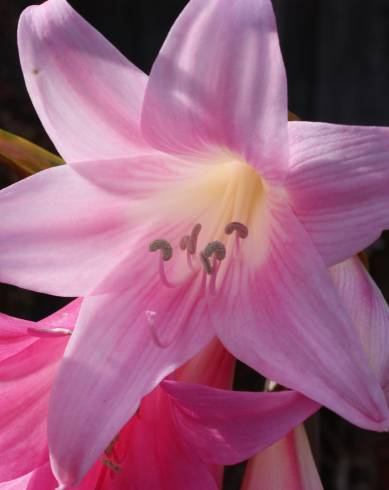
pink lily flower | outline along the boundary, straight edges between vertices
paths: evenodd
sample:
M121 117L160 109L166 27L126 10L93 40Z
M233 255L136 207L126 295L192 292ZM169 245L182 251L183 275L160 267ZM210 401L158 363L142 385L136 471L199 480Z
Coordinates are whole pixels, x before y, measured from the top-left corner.
M323 490L323 488L311 451L308 439L303 425L301 425L285 437L250 460L245 471L243 484L240 490L278 490L282 489L293 490Z
M317 409L317 404L301 395L291 392L273 394L232 392L226 390L231 387L234 360L215 338L205 349L175 373L172 380L164 382L144 398L137 412L120 431L76 489L118 489L193 489L216 490L221 487L223 464L231 464L246 458L277 440ZM0 410L0 490L53 490L58 486L50 467L47 445L46 425L50 392L54 377L76 320L80 304L78 299L60 311L36 324L4 315L0 315L0 393L3 401ZM219 389L197 385L192 383L206 383Z
M133 66L63 0L49 0L41 5L28 8L21 17L19 28L20 57L28 91L45 128L68 165L44 171L0 192L0 280L57 295L87 296L55 382L49 414L49 441L55 472L78 482L136 409L141 398L155 388L162 379L202 349L216 335L232 354L269 378L305 394L362 427L383 431L389 427L389 412L386 399L327 268L367 246L388 224L389 145L388 128L350 127L316 123L287 122L286 79L270 0L191 0L171 30L148 78Z

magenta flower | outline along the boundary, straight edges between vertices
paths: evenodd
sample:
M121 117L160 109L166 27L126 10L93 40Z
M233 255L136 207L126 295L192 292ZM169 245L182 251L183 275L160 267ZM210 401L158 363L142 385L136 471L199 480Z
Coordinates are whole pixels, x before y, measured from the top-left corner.
M231 353L266 376L307 395L362 427L383 430L389 427L389 413L385 396L327 268L368 245L389 222L388 128L348 127L306 122L287 123L286 79L270 0L192 0L174 25L153 67L149 80L71 9L65 0L51 0L25 10L19 25L20 56L29 94L48 133L69 165L44 171L5 190L0 193L0 280L57 295L85 296L75 334L71 339L55 383L49 414L49 441L55 471L78 482L136 409L141 399L167 375L203 348L216 334Z
M294 392L272 393L242 393L226 391L231 386L234 361L216 339L173 375L175 380L163 383L144 398L137 412L119 432L77 487L82 490L137 489L156 488L170 490L186 488L191 489L218 490L221 484L223 464L237 463L276 441L317 409L318 404ZM46 433L48 404L53 380L78 314L80 302L76 301L38 324L0 314L0 394L2 401L0 409L0 490L53 490L58 486L50 467ZM219 389L187 383L205 383ZM61 476L66 482L69 478L65 470Z
M295 490L324 490L314 461L306 434L303 426L301 425L282 439L270 447L258 454L250 460L245 471L244 479L241 490L278 490L282 489Z

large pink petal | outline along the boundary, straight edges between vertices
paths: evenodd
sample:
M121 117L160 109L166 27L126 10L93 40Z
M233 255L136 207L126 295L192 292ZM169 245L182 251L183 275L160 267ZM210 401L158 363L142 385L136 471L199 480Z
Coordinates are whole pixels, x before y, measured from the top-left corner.
M249 462L245 472L244 479L241 490L279 490L283 489L288 490L324 490L310 449L308 440L303 426L301 425L281 440L264 451L259 453L253 458Z
M261 373L285 386L300 392L333 410L357 425L376 430L386 430L389 426L389 411L378 381L370 367L357 333L343 306L326 268L309 237L289 208L271 196L267 250L261 262L257 263L246 254L230 262L225 281L211 305L212 318L221 341L235 356Z
M90 467L138 407L141 398L155 387L160 380L199 351L214 335L207 318L204 298L197 299L200 285L189 278L181 288L165 288L156 273L149 273L143 266L128 276L128 284L132 285L131 290L115 294L97 295L85 299L82 306L79 322L68 346L58 377L54 386L49 417L49 439L53 468L60 482L69 485L78 483ZM153 328L149 323L151 312L155 312L155 324ZM163 338L164 348L159 343Z
M293 209L308 232L328 265L332 265L350 257L364 248L377 238L384 228L389 228L389 128L344 126L321 123L291 122L289 126L290 158L290 173L288 179L288 191Z
M65 0L49 0L38 6L31 6L24 11L19 22L18 39L21 63L28 91L44 127L65 160L84 160L119 157L124 156L147 147L140 133L140 114L147 77L133 65L93 28L77 14Z
M194 448L202 460L210 463L223 464L233 464L246 459L278 440L313 413L319 408L318 404L298 393L289 391L270 393L241 392L215 389L203 385L179 383L171 381L163 381L162 386L171 396L176 406L176 419L181 428L183 436L189 445Z
M361 339L370 364L378 379L389 403L389 308L382 294L369 275L359 258L355 257L331 268L331 275L347 310Z
M175 23L152 69L146 92L142 116L142 132L154 146L169 153L184 153L203 150L211 146L221 146L241 155L268 178L281 175L286 162L287 126L287 97L285 72L280 51L274 15L270 0L192 0Z
M120 197L88 181L69 166L65 165L44 171L0 191L0 205L2 216L0 227L0 280L26 288L64 296L82 296L93 288L128 250L130 240L129 235L130 216L131 205L126 195ZM90 162L91 172L95 168ZM110 172L108 165L107 170L108 176Z

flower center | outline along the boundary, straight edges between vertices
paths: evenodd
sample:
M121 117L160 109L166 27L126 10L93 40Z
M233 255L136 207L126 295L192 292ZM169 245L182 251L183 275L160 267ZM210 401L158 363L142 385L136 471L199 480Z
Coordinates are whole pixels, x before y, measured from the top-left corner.
M170 289L186 285L193 277L193 283L197 282L198 292L195 297L208 295L215 296L226 281L231 268L239 267L244 263L256 261L260 255L260 239L264 222L265 187L261 178L252 167L243 162L233 159L203 166L200 173L178 187L158 196L158 203L154 203L154 210L158 205L160 221L170 223L175 217L176 227L166 227L167 232L149 242L149 252L158 253L158 267L160 280L163 286ZM146 319L159 345L166 346L172 342L172 338L165 342L156 333L155 326L158 325L159 311L146 310Z

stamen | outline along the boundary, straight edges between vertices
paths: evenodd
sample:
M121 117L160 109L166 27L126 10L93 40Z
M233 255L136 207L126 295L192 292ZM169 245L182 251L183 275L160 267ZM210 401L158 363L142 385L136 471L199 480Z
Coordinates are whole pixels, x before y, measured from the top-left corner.
M167 261L171 259L173 255L173 250L170 244L167 240L161 239L156 239L150 243L149 248L150 251L153 252L160 250L161 250L161 256L164 261Z
M193 255L196 253L198 237L202 227L201 224L196 224L193 228L190 236L188 235L183 236L180 241L180 248L183 250L187 250L189 254Z
M183 251L187 249L188 248L188 244L190 240L190 236L186 235L182 237L179 244L180 247Z
M173 251L172 247L168 241L163 239L157 239L150 243L149 248L150 251L153 252L160 250L161 252L160 256L159 269L161 280L166 287L175 287L167 278L164 266L164 262L169 261L173 255Z
M212 267L209 258L205 256L204 252L201 252L199 255L201 261L205 271L207 274L211 274L212 272Z
M105 457L102 461L102 463L115 473L119 473L122 469L121 466L117 464L106 458Z
M214 254L215 254L216 258L220 261L224 259L226 255L226 249L223 243L219 241L213 241L207 245L203 252L205 256L209 258L210 257Z
M188 245L188 252L192 255L196 253L196 252L198 237L200 233L202 226L198 223L193 227L190 238L190 242Z
M109 444L104 451L104 453L108 456L110 456L112 453L114 446L118 440L119 436L117 435L116 435Z
M213 260L213 264L209 285L209 291L211 295L215 296L217 291L216 288L216 279L217 275L220 265L221 262L216 259L216 257L215 256Z
M180 246L181 250L187 250L187 262L189 267L193 270L192 257L190 257L196 253L198 237L202 227L201 224L196 224L193 228L190 236L186 235L181 238L179 246Z
M225 258L226 254L226 249L223 243L219 241L213 241L207 245L205 249L200 253L200 259L205 270L207 274L212 274L213 268L209 259L213 254L217 260L221 261Z
M60 327L54 328L34 327L30 327L27 329L27 333L32 336L37 337L55 337L68 336L72 335L72 331L71 329L63 328L58 328Z
M235 231L239 237L239 238L243 239L247 238L248 234L248 230L247 226L239 222L231 222L225 226L225 234L230 235Z

